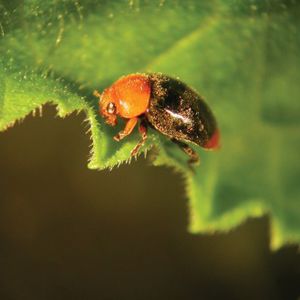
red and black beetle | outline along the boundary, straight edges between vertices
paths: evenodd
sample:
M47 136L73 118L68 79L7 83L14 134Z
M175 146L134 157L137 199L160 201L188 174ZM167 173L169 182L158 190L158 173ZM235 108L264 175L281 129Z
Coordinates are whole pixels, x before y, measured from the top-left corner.
M179 80L159 73L152 73L148 74L132 74L122 77L118 80L101 94L97 91L93 92L95 96L99 97L99 113L106 119L106 123L112 126L117 125L117 115L127 120L126 127L113 138L117 141L119 141L131 133L140 119L139 129L142 138L132 151L130 155L135 156L147 138L147 126L149 125L168 137L179 146L190 158L189 163L195 163L199 161L198 155L187 143L192 143L207 149L215 149L219 147L219 132L216 121L210 109L201 97L195 91Z

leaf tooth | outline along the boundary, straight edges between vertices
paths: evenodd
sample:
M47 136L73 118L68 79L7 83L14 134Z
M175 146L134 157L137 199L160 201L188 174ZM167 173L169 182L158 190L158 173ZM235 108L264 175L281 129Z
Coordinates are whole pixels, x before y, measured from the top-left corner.
M43 115L43 105L38 105L40 106L36 107L35 112L39 117L42 117Z
M148 151L147 147L143 152L145 160L147 157Z
M34 117L36 117L37 112L37 108L35 108L31 111L31 115Z
M132 159L131 155L125 162L128 164L130 164Z
M91 127L88 127L85 132L85 134L90 134L91 132L92 131ZM90 136L90 141L92 139L91 134Z
M43 113L43 107L44 106L40 105L38 106L31 111L32 116L34 117L39 116L37 117L42 117Z
M82 124L86 124L84 123L90 124L90 120L88 116L83 119Z

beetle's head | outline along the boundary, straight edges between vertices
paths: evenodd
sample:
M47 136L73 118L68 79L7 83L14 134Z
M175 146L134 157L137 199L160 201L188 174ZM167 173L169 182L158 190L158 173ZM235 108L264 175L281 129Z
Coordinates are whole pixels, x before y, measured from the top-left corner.
M118 112L115 94L114 89L110 87L110 88L104 90L104 92L100 95L96 90L94 93L95 96L99 97L99 113L106 119L106 123L114 127L117 123L117 116Z

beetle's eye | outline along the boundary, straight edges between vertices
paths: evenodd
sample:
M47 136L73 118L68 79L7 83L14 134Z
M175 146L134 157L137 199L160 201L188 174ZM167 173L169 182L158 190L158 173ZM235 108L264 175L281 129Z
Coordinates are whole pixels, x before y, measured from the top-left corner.
M107 112L110 114L115 114L116 110L116 107L114 103L110 102L107 106Z

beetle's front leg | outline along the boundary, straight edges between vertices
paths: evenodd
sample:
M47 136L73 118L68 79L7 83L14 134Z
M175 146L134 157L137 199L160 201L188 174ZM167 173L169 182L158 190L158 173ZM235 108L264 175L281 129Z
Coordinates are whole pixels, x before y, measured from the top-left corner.
M131 152L131 156L136 156L140 149L144 144L147 138L147 122L146 124L145 120L142 120L140 125L139 127L139 131L142 137L142 138L134 148Z
M128 120L124 129L125 130L120 131L115 137L114 135L114 140L118 141L122 140L122 139L130 134L136 125L138 120L138 118L136 117Z

